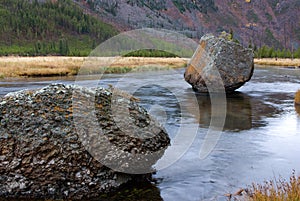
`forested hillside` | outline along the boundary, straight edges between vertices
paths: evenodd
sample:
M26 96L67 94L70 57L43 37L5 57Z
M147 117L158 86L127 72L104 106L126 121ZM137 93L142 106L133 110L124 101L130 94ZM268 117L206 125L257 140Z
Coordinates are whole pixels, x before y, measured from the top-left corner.
M0 0L0 55L10 55L14 54L25 55L86 55L98 44L118 33L112 26L104 23L94 17L83 13L83 10L75 5L71 0L48 0L44 1L32 0Z

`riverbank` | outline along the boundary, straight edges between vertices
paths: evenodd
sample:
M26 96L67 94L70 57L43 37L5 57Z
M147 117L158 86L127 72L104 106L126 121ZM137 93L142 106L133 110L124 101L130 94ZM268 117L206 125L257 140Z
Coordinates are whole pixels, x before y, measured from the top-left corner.
M29 77L64 76L69 76L76 75L80 70L80 73L88 74L103 73L105 68L105 73L125 73L134 70L157 70L183 67L187 65L188 59L186 58L168 58L146 57L132 57L110 58L109 57L93 59L85 57L72 57L50 56L46 56L42 57L0 57L0 78L15 77ZM259 65L276 66L300 67L300 59L281 59L265 58L263 59L254 59L255 64ZM84 66L84 68L80 67ZM141 67L143 68L136 68Z
M186 66L186 64L188 59L182 58L175 58L133 57L123 57L117 58L103 57L99 58L77 57L44 56L46 57L0 57L0 78L13 77L32 77L55 76L69 76L76 75L78 72L86 74L103 73L123 73L128 72L134 69L137 70L141 70L141 68L136 68L142 66L142 70L161 69L178 68Z
M300 67L300 60L299 58L295 59L285 58L286 59L280 58L281 59L269 58L265 58L259 59L255 58L254 61L254 63L258 65L273 66L279 66L296 67Z

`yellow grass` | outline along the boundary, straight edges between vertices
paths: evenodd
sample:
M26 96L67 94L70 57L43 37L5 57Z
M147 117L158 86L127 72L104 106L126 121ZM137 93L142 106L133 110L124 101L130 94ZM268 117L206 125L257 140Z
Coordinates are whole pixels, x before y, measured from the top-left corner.
M0 57L0 75L2 74L3 77L7 77L30 76L44 76L65 75L72 75L76 73L81 65L83 64L84 58L76 57Z
M285 66L300 67L300 60L299 58L295 59L277 59L277 60L274 58L265 58L261 59L254 59L254 63L258 65L262 65L275 66Z
M50 56L44 57L0 57L0 78L8 77L31 76L39 76L76 75L79 71L82 66L84 66L80 72L88 74L95 73L99 73L103 72L103 68L107 68L107 72L122 72L131 70L132 68L136 68L142 66L147 70L151 69L151 66L160 66L168 68L176 68L185 66L187 62L187 59L179 58L145 58L139 57L105 58L66 57Z
M278 180L265 182L263 185L257 184L253 184L252 188L251 188L249 193L251 197L250 200L255 201L296 201L300 200L300 177L296 177L294 172L288 181L287 181L280 179Z

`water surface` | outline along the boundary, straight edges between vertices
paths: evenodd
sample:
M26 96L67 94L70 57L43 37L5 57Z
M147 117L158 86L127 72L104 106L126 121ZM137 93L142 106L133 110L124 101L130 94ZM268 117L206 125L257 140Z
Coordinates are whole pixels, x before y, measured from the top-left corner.
M176 71L145 72L124 74L104 75L99 84L106 87L111 84L123 89L127 89L140 99L140 104L149 110L166 128L173 140L176 136L181 125L197 128L196 137L186 153L170 167L158 171L154 177L159 181L156 185L162 199L167 201L180 200L225 200L224 194L229 192L233 193L242 187L246 187L253 182L260 182L280 176L288 178L294 168L299 175L300 149L299 145L300 139L300 115L296 111L300 109L295 107L293 102L294 94L300 87L300 69L268 68L256 68L252 80L246 84L235 93L226 96L227 114L223 131L217 145L209 156L203 160L199 160L199 151L210 124L211 116L211 102L209 96L202 94L195 94L183 78L183 69ZM0 80L0 97L10 92L26 89L38 88L53 83L73 84L75 77L67 78L60 77L56 78ZM94 75L77 82L85 86L96 87L99 81ZM192 101L195 97L197 101L197 105ZM200 115L196 114L199 109Z

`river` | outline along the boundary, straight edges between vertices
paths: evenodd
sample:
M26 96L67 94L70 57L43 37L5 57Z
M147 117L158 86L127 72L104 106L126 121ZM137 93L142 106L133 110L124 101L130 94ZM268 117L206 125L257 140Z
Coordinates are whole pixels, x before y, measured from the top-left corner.
M184 69L152 72L141 72L122 74L104 75L100 81L95 76L86 76L81 79L77 79L76 83L93 88L99 84L106 87L111 84L123 89L127 89L140 99L140 104L149 110L165 127L173 140L182 125L196 129L195 137L185 153L170 166L159 170L153 177L157 179L156 186L162 200L170 201L177 200L225 200L224 193L233 193L255 182L261 183L265 180L282 177L288 179L294 169L298 176L300 172L299 162L300 158L300 115L299 108L295 108L293 100L295 92L300 88L300 71L296 69L289 69L277 67L256 67L252 79L233 94L227 95L227 115L223 131L217 145L205 159L199 159L199 152L209 127L211 116L211 102L209 96L195 93L183 78ZM40 78L0 80L0 97L10 92L26 89L40 88L51 83L74 84L75 77L58 77L54 78ZM197 105L191 100L197 99ZM195 114L199 110L201 115Z

